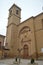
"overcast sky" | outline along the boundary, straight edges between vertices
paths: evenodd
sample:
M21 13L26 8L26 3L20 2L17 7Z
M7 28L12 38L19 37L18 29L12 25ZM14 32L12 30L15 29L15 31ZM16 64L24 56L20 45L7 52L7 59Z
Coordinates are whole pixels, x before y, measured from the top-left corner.
M42 12L43 12L42 8L43 6L43 0L0 0L0 34L5 35L6 35L6 28L8 20L8 12L10 11L8 11L11 6L15 3L17 5L22 9L21 12L21 21L23 21L32 16L35 16Z

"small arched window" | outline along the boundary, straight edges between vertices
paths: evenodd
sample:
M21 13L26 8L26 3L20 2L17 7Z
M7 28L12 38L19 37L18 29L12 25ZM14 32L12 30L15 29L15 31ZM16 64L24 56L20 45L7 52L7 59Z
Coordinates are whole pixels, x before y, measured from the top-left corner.
M12 10L10 10L10 15L12 15Z
M18 15L18 10L16 10L16 14Z

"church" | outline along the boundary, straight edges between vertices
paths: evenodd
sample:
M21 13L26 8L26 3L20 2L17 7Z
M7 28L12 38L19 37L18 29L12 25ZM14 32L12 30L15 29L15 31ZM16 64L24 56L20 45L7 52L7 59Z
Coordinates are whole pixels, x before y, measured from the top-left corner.
M39 58L43 57L43 12L34 17L34 16L31 17L22 22L21 21L21 8L19 7L15 4L13 4L9 10L8 22L7 26L6 37L6 42L5 47L9 49L7 52L8 57L12 58L10 57L14 58L15 57L27 58L25 59L30 58L32 58L30 57L35 58Z

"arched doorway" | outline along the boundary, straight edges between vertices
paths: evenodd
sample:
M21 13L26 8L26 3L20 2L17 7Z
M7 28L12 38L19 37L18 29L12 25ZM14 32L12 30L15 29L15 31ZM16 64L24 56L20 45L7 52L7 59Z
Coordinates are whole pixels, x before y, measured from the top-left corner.
M28 45L25 44L23 48L23 58L28 58L29 54L28 53Z

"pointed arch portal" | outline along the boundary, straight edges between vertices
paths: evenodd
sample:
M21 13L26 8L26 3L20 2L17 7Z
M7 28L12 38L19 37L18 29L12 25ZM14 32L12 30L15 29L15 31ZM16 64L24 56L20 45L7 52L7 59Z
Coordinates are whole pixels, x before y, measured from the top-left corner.
M22 55L23 53L23 58L28 58L29 56L29 43L31 42L30 33L31 35L31 30L29 26L25 26L21 28L19 32L19 39L21 44L23 48L23 52Z

